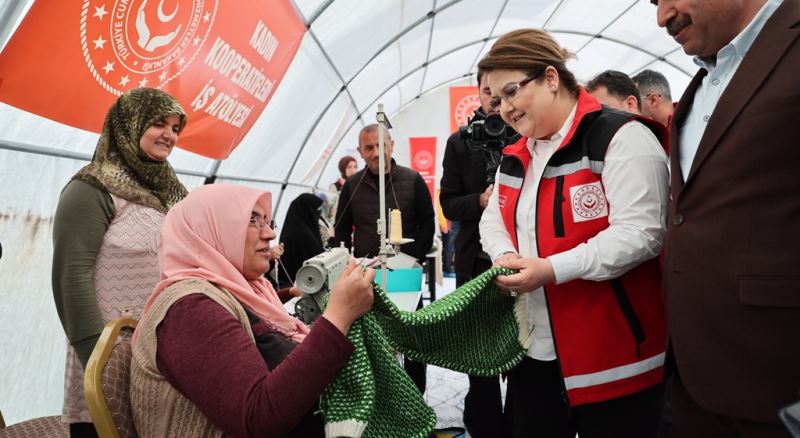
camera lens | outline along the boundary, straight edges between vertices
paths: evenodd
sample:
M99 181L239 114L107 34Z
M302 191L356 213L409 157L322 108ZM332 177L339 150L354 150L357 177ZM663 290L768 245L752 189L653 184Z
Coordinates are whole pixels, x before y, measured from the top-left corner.
M486 133L489 137L497 138L502 137L505 131L506 126L500 115L492 114L487 117L484 124L484 128Z

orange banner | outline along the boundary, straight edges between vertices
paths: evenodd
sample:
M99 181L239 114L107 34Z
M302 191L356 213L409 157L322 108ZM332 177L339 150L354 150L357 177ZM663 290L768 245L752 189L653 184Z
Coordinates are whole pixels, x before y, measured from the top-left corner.
M428 187L431 196L431 200L435 199L434 194L436 171L436 147L437 137L411 137L409 140L409 146L411 162L411 168L420 173Z
M463 126L467 125L468 119L473 116L474 111L480 107L480 103L477 86L460 86L449 88L450 106L450 133L457 131L459 126Z
M189 123L180 138L180 147L214 159L225 159L239 143L269 102L298 49L305 31L305 25L289 0L239 0L230 2L218 0L61 0L36 1L0 56L0 100L20 109L85 130L99 132L108 108L123 91L142 86L160 88L176 97L188 112Z

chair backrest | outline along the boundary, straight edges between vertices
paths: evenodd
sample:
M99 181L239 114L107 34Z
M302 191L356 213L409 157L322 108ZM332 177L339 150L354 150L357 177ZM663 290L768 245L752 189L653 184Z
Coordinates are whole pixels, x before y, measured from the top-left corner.
M61 422L61 417L60 416L52 416L35 418L13 424L7 427L0 425L0 438L69 438L69 431L67 425Z
M130 368L132 356L130 336L137 323L134 318L120 318L107 323L90 357L85 372L84 387L87 405L96 429L100 438L136 438L137 436L133 422L129 393L130 379Z

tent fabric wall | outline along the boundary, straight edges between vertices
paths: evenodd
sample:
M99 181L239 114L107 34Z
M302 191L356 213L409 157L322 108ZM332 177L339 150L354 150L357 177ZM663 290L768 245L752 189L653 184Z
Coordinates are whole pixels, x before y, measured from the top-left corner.
M337 161L345 154L353 155L363 164L355 151L359 129L373 121L380 102L394 125L395 157L400 164L408 165L408 137L437 136L437 160L440 164L449 132L447 85L475 85L476 64L501 34L520 27L543 27L578 56L567 65L582 82L610 67L632 74L646 68L658 70L669 78L676 101L697 67L664 30L656 27L654 6L640 0L397 0L377 2L366 0L294 0L294 4L308 28L299 50L270 103L229 159L218 161L176 149L169 159L188 188L200 186L208 176L216 176L216 182L248 185L272 191L275 219L281 224L290 201L303 192L325 190L338 176ZM60 412L65 339L51 299L50 276L52 219L59 192L73 173L90 159L99 135L62 125L0 103L0 239L4 253L0 265L0 407L8 423ZM4 45L34 0L0 0L0 48ZM437 165L437 181L441 174L441 164Z
M52 254L52 230L54 210L61 190L73 174L89 161L81 159L72 159L0 149L0 172L3 190L0 190L0 241L3 247L3 255L0 261L0 354L0 408L8 424L39 416L52 415L60 412L63 389L66 338L60 324L53 301L50 277ZM205 178L181 175L180 179L190 190L202 184Z

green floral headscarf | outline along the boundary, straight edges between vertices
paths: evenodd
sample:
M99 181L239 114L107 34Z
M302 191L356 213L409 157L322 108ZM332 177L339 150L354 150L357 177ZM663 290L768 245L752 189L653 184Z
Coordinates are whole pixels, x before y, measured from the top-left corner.
M102 133L97 145L92 162L80 170L73 178L84 182L132 202L156 209L165 213L173 205L185 197L188 192L178 179L172 167L166 160L162 162L149 159L139 145L140 139L146 130L156 122L172 115L180 115L180 130L182 131L186 123L186 113L177 100L161 90L149 88L136 88L121 95L108 112L104 124Z

